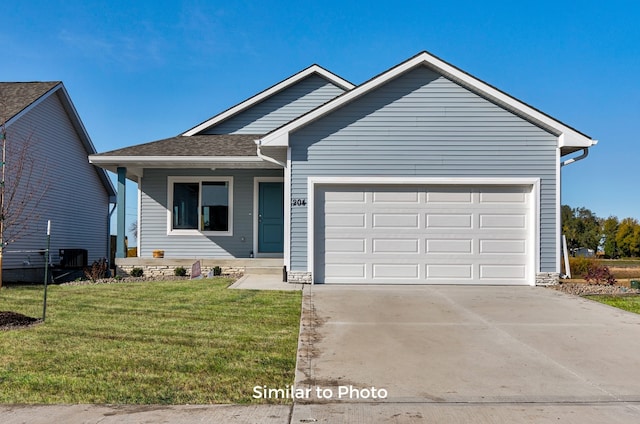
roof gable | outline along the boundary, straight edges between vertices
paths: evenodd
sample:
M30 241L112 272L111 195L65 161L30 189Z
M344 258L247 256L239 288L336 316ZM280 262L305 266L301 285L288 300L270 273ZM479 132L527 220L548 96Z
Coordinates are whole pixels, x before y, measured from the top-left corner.
M313 76L317 76L343 90L348 90L353 89L354 85L336 75L317 65L313 65L307 68L271 87L232 107L189 130L181 135L192 136L197 134L201 134L226 121L258 105Z
M596 141L542 112L482 81L427 52L423 52L369 80L329 102L290 122L270 132L259 140L260 145L271 146L287 146L290 133L318 119L380 87L419 66L424 66L506 109L552 133L559 137L559 147L568 149L575 148L584 148L592 146Z

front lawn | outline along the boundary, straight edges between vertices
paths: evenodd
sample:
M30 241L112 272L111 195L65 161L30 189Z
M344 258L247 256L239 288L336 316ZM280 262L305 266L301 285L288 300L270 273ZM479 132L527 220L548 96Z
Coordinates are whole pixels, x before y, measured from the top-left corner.
M46 322L25 329L0 331L0 403L196 404L252 402L254 385L286 388L294 379L301 299L301 292L227 290L231 280L220 278L213 280L200 280L49 287ZM35 317L42 317L42 287L20 286L0 289L0 311L12 311Z
M610 296L612 295L595 295L591 296L585 296L589 299L593 300L628 311L640 314L640 296L636 295Z

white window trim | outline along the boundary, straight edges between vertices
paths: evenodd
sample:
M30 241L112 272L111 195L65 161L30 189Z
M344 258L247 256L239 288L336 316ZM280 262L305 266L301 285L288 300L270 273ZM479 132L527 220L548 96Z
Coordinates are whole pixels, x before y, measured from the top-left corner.
M216 236L233 236L233 208L233 177L227 176L168 176L167 181L167 235L186 235L191 236L195 235ZM226 182L228 186L229 197L228 224L229 231L202 231L199 229L181 229L175 230L172 228L173 200L173 188L175 183L197 183L201 185L204 182ZM198 212L200 215L202 207L201 191L200 189L198 203ZM201 220L199 219L199 226Z

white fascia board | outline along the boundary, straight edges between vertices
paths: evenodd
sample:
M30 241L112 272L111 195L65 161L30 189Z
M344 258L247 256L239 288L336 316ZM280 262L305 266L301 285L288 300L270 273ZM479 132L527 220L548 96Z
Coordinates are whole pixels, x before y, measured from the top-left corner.
M317 65L313 65L267 89L240 103L189 130L182 134L184 136L192 136L229 118L244 110L249 108L268 98L290 86L291 86L315 73L319 75L345 90L351 90L355 85Z
M155 164L162 163L178 165L182 163L201 164L211 164L231 162L261 163L263 162L259 157L241 156L222 156L218 157L212 156L113 156L89 155L89 163L100 165L126 165L130 164L139 165L143 165L151 163Z
M261 145L280 146L288 145L288 138L283 135L300 128L334 110L350 102L418 66L424 65L460 83L469 87L492 100L507 106L533 121L554 129L560 135L565 137L559 137L559 147L589 147L595 144L595 141L545 114L478 79L428 53L423 52L355 88L339 97L264 136L261 140Z
M590 139L580 134L575 132L574 130L568 129L568 131L561 134L558 138L558 148L568 147L585 148L591 147L597 144L598 140Z

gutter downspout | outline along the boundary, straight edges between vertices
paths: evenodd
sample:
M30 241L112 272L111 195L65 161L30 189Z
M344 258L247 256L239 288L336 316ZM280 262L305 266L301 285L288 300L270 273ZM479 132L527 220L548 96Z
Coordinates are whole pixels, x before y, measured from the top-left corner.
M260 139L255 141L255 142L257 146L257 156L261 159L278 165L282 167L282 168L286 168L286 163L277 160L277 159L264 155L261 151L261 141Z
M561 167L568 165L581 160L587 157L589 152L589 148L584 148L582 149L583 153L582 154L576 157L561 162Z

